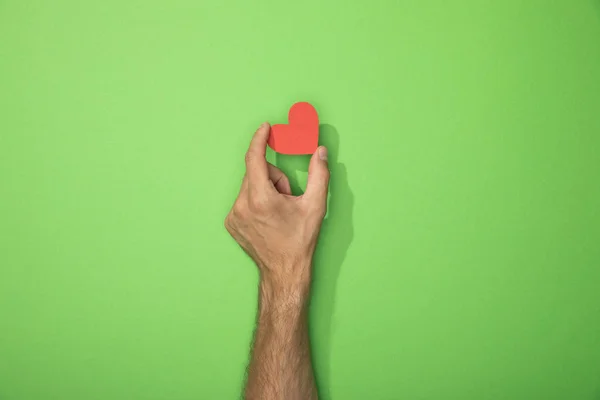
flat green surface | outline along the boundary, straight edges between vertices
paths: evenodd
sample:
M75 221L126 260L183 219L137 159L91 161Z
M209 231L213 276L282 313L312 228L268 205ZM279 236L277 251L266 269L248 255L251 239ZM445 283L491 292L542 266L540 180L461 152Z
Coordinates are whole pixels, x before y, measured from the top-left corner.
M60 1L0 0L0 400L236 399L240 392L255 313L257 271L223 228L223 219L236 196L243 171L243 156L251 134L263 120L285 124L289 105L300 100L313 102L322 119L321 142L330 146L332 175L330 209L316 258L311 330L318 383L323 399L600 400L600 0L408 1L201 1ZM268 156L292 174L295 187L306 183L306 158Z

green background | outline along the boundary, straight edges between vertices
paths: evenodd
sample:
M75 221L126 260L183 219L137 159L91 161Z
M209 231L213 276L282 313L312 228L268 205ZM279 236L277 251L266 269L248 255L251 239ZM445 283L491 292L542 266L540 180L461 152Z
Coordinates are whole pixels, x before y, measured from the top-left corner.
M0 400L53 399L236 399L240 394L255 315L257 272L223 227L223 221L237 193L244 169L243 156L252 133L261 122L286 123L288 107L297 100L314 103L321 117L321 143L330 146L331 162L330 208L316 256L311 330L317 379L323 399L600 399L600 0L416 1L155 1L0 1ZM291 175L296 192L305 184L307 159L268 155Z

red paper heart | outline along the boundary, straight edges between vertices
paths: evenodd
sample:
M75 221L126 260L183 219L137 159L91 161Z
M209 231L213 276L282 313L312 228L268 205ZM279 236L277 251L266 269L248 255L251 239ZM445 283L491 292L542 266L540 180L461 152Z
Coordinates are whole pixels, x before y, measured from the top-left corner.
M318 115L314 107L310 104L306 102L296 103L290 108L288 118L289 124L276 124L271 127L270 136L267 144L275 151L282 154L291 154L295 155L306 154L313 154L316 150L318 146L319 124Z

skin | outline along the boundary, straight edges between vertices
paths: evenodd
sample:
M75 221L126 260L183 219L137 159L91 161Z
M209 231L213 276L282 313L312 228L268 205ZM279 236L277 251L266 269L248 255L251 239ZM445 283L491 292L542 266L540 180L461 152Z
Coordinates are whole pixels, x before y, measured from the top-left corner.
M311 361L307 314L312 268L312 260L323 219L325 215L329 178L326 147L319 147L310 159L307 188L303 196L292 196L288 179L281 170L267 162L265 157L270 128L269 123L263 123L252 138L246 157L246 171L238 197L225 220L227 230L257 265L260 277L257 325L245 389L245 399L277 400L318 399Z

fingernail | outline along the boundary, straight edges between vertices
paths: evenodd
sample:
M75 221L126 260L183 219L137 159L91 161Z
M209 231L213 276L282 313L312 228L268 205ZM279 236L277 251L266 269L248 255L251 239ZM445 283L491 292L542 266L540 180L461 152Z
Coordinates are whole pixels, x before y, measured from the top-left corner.
M328 160L328 155L327 148L325 147L319 147L318 151L320 159L326 161Z
M267 122L263 122L260 126L261 128L268 127L269 125L269 123Z

